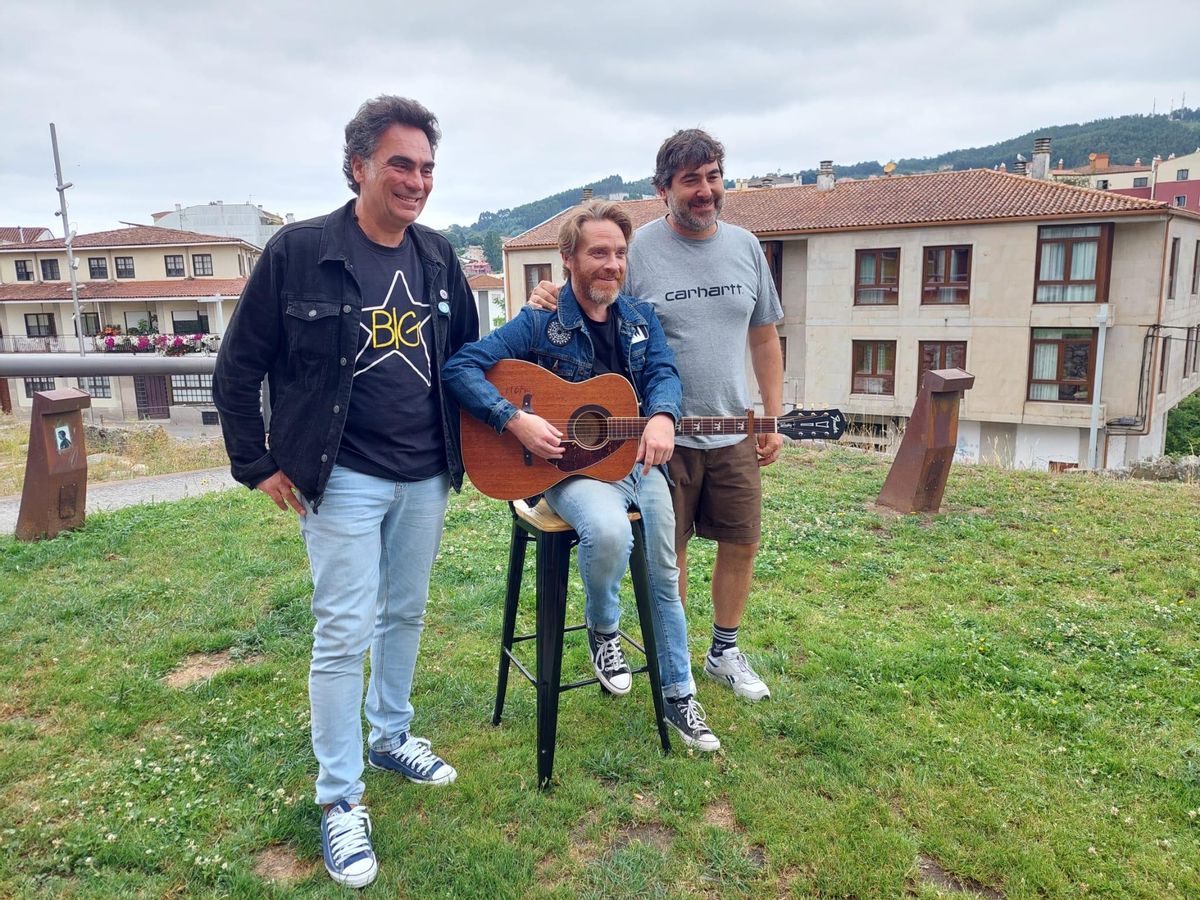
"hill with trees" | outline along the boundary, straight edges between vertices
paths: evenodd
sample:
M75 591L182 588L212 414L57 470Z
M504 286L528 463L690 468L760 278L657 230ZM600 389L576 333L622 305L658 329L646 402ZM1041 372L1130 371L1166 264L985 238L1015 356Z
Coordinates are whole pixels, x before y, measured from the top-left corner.
M910 174L948 169L993 168L1003 162L1011 168L1019 153L1029 159L1035 137L1049 137L1052 141L1052 166L1061 158L1066 167L1084 166L1090 152L1107 152L1114 163L1132 163L1137 157L1147 162L1155 155L1186 154L1200 148L1200 109L1181 108L1168 115L1127 115L1088 122L1045 127L991 145L949 151L938 156L896 159L896 174ZM648 177L628 182L616 174L512 208L481 213L478 220L469 226L453 225L443 231L454 246L461 250L469 244L482 244L495 271L501 269L501 238L518 235L577 203L583 189L590 188L597 197L623 192L635 197L654 193ZM834 166L837 176L861 178L882 173L883 162L873 160ZM797 174L808 184L816 179L816 167L783 174Z

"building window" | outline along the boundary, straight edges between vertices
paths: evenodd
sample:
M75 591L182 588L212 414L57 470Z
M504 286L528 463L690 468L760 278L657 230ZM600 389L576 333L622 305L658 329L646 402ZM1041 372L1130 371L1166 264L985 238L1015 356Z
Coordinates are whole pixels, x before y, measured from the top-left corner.
M898 303L898 275L900 252L899 248L874 250L856 250L856 280L855 305L894 305Z
M1097 331L1093 329L1064 329L1047 328L1032 330L1029 400L1080 402L1090 402Z
M919 364L917 386L919 391L923 380L924 373L930 370L954 368L965 369L967 344L965 341L942 342L922 341L919 345Z
M1096 183L1096 189L1107 190L1109 187L1109 179L1098 179Z
M130 279L135 277L134 258L129 256L118 256L114 258L114 265L116 278L121 279Z
M185 275L183 254L177 255L164 255L166 277L184 277Z
M123 315L125 326L125 333L130 334L147 334L155 331L154 315L148 310L136 310L134 311L125 311Z
M540 281L551 281L551 264L524 265L524 275L526 294L527 298L531 295L534 289Z
M171 311L173 334L180 335L190 335L209 332L209 321L207 313L191 310L186 311Z
M92 257L88 259L90 279L108 279L107 259L102 257Z
M34 276L32 266L32 261L28 260L15 260L16 274L16 281L34 281Z
M243 255L240 252L238 255L238 262L239 276L244 278L245 274L245 260Z
M60 280L60 272L59 261L56 259L49 259L40 261L42 277L42 281L56 281Z
M54 313L31 313L25 315L26 335L30 337L48 337L57 335L54 317Z
M1135 177L1133 180L1133 188L1143 188L1148 187L1148 177Z
M112 398L111 382L109 376L85 376L78 378L78 385L79 389L85 391L93 398Z
M782 241L765 241L760 244L778 296L782 297Z
M32 399L34 391L43 391L54 390L56 386L54 377L35 377L33 378L25 378L24 383L25 397Z
M172 404L209 404L213 403L212 394L212 376L204 374L190 374L188 375L174 375L170 377Z
M1186 195L1176 195L1174 198L1174 207L1185 208L1187 204L1187 199Z
M853 358L852 393L862 394L893 395L896 345L896 341L853 341Z
M101 328L99 314L95 312L82 312L81 315L84 335L89 336L94 336L100 333ZM76 332L78 335L78 328Z
M965 304L969 302L971 253L971 246L945 246L941 247L925 247L924 254L922 304Z
M1039 229L1037 276L1034 302L1107 302L1109 260L1111 249L1111 224L1073 226L1044 226Z
M1190 293L1195 294L1200 290L1200 240L1196 240L1193 261L1193 267L1191 281Z
M1170 351L1172 342L1170 336L1164 335L1161 340L1162 348L1162 355L1158 385L1158 393L1165 393L1167 388L1170 357Z
M1187 181L1189 178L1189 169L1178 169L1176 173L1176 181Z
M202 254L192 254L193 274L197 276L213 276L213 264L212 255L207 252Z
M1180 251L1181 238L1176 237L1172 239L1171 246L1168 272L1167 295L1167 299L1174 299L1176 291L1176 281Z

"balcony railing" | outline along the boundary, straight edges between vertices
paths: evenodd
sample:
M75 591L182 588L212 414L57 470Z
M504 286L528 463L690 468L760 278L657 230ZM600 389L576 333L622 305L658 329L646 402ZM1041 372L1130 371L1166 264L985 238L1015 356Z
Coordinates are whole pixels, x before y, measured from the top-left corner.
M73 336L69 338L55 335L40 337L13 335L0 337L0 352L13 353L39 353L73 351L78 352L78 342Z

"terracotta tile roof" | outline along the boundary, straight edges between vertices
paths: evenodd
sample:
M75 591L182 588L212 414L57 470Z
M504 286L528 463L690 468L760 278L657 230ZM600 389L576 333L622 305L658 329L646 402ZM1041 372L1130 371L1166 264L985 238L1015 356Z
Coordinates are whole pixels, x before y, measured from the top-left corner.
M874 179L838 181L832 191L820 191L813 185L726 192L722 219L761 236L889 228L932 224L1129 215L1168 211L1168 204L985 169L976 169ZM562 213L504 243L505 250L555 246ZM620 202L620 206L631 216L635 228L665 213L665 205L658 199Z
M481 274L468 277L468 284L472 290L479 290L494 289L498 290L503 288L503 280L495 275L489 274Z
M135 226L76 236L72 245L74 249L95 248L117 248L152 245L180 245L226 243L238 244L243 242L240 238L208 235L154 226ZM0 246L0 253L17 249L34 251L62 249L66 246L61 238Z
M41 238L43 234L51 234L50 230L42 227L18 226L0 226L0 243L21 243Z
M211 297L217 294L228 298L239 297L246 282L246 278L224 279L180 279L149 281L100 281L80 282L79 297L81 302L101 301L110 302L129 299ZM69 282L59 282L6 284L0 285L0 303L71 302Z

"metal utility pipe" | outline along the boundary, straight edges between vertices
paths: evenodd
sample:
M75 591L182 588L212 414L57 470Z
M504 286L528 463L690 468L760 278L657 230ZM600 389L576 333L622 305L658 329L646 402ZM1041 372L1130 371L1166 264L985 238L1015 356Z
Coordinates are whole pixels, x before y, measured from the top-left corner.
M1098 469L1098 434L1100 426L1100 417L1106 337L1109 319L1109 304L1102 304L1097 311L1098 338L1096 367L1094 374L1094 385L1089 433L1088 467L1093 470Z
M217 355L190 354L178 357L159 356L155 354L97 353L81 358L64 353L1 353L0 358L0 377L63 377L105 375L208 374L214 373Z

